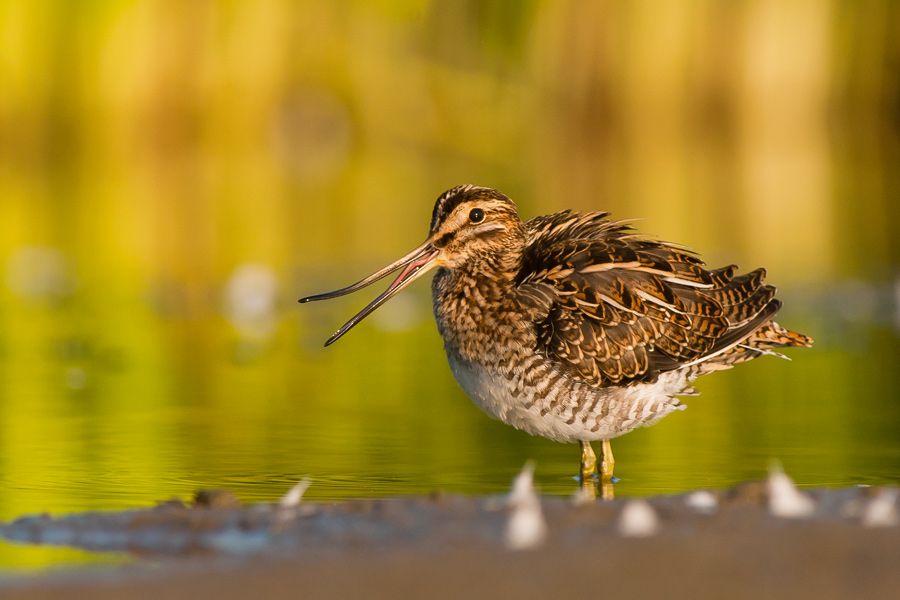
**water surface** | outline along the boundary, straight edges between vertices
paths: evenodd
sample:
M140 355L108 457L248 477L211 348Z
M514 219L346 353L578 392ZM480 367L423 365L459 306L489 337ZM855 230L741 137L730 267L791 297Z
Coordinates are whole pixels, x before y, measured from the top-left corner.
M569 494L574 490L578 448L534 438L485 417L453 382L428 310L427 285L405 297L402 328L389 312L365 323L328 350L319 344L362 300L348 299L314 307L286 305L270 339L242 340L224 320L162 320L138 306L121 307L111 321L147 320L157 345L140 346L121 336L78 328L77 306L33 308L23 327L36 327L3 362L7 386L4 456L0 480L0 519L41 511L60 512L144 506L173 496L187 498L198 488L230 488L246 501L275 500L302 476L314 480L308 497L320 500L447 491L480 494L503 492L526 459L536 461L538 482L546 494ZM778 459L800 484L836 486L893 482L900 478L900 373L895 369L900 343L890 324L852 323L837 329L789 304L782 321L817 337L816 348L791 350L792 362L769 357L699 380L700 397L687 399L688 409L615 441L619 495L669 493L702 487L722 487L763 475L772 459Z
M487 4L390 1L374 3L319 2L93 3L88 11L63 3L0 3L0 517L146 506L202 488L230 488L246 501L275 500L300 477L311 477L310 499L324 500L446 491L481 494L502 493L526 459L536 462L538 483L548 495L573 492L578 449L530 437L483 416L453 383L431 318L427 285L419 282L327 351L320 344L376 292L301 308L295 298L346 284L422 242L434 198L450 186L470 182L502 188L528 217L564 209L612 211L647 233L688 245L716 265L766 266L786 305L778 320L817 339L815 349L790 351L792 363L767 357L700 381L687 410L615 441L619 496L667 493L760 478L774 458L802 485L894 483L900 479L900 236L900 149L896 113L896 5L884 0L863 11L854 2L733 4L704 0L659 16L640 3L503 2ZM58 564L75 555L0 545L0 566Z

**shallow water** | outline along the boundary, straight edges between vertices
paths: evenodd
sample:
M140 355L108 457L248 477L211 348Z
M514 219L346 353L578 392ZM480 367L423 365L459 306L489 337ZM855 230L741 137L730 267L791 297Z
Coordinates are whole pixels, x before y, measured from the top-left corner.
M537 484L545 494L568 495L576 489L578 448L531 437L488 418L465 397L452 378L431 316L428 286L422 282L392 301L332 347L322 348L322 341L376 292L314 305L296 305L295 297L345 283L372 266L369 262L300 271L285 280L258 266L231 276L230 283L204 291L201 311L182 301L146 292L107 296L93 289L63 294L22 294L12 284L1 305L5 326L0 347L0 373L5 381L0 416L3 452L0 461L0 521L41 512L62 513L147 506L172 497L187 499L200 488L228 488L245 501L275 501L299 479L310 477L309 500L324 500L428 493L435 490L473 494L503 493L526 460L535 461ZM780 287L785 306L778 320L817 339L814 349L790 349L791 362L768 356L698 381L701 397L686 399L688 409L614 441L618 497L673 493L699 488L723 488L745 480L762 478L774 459L802 486L834 486L896 483L900 478L900 308L896 286L843 281L825 285L794 283ZM28 570L51 566L120 562L122 558L2 544L0 548L0 569ZM247 300L233 299L243 285L252 292Z
M652 20L640 5L597 8L593 14L520 2L484 11L433 3L378 3L378 7L332 3L213 3L215 8L109 4L86 11L0 7L0 23L16 35L0 35L0 427L0 521L30 513L135 508L204 488L230 488L246 501L275 500L302 476L313 480L308 497L317 500L424 493L435 489L476 494L503 492L526 460L535 460L538 485L548 494L572 493L578 449L530 437L487 418L457 388L446 365L423 281L402 294L330 349L320 348L326 337L375 294L375 290L321 305L297 306L295 298L348 283L421 243L434 198L450 185L471 182L500 187L517 201L525 218L564 209L612 211L617 218L640 218L639 230L695 248L714 265L766 266L786 305L778 320L817 339L815 349L790 351L792 363L767 357L700 381L687 410L615 441L619 496L667 493L760 478L774 458L803 486L896 483L900 477L900 203L900 149L894 112L896 79L887 8L851 14L815 3L786 11L769 4L728 10L711 0L672 19ZM80 562L79 555L0 544L0 568Z
M124 564L135 559L125 554L116 552L95 552L79 549L55 546L41 546L8 542L0 538L0 585L18 576L39 573L46 573L55 570L63 570L78 566L78 568L105 567Z
M165 315L147 301L106 305L98 321L90 305L72 299L61 302L7 302L7 341L0 355L0 368L7 383L3 404L3 454L0 469L0 520L42 512L60 513L148 506L172 496L187 499L199 488L228 488L245 501L274 501L302 476L313 480L306 497L317 500L430 493L434 490L480 494L503 493L526 460L535 461L537 483L545 494L570 495L576 488L577 447L533 438L486 417L460 391L451 377L431 316L426 285L419 285L329 349L320 343L366 299L352 298L319 305L295 306L289 285L271 310L272 327L262 334L239 329L226 315ZM801 485L836 486L896 483L900 478L900 374L896 368L900 349L893 288L845 286L785 290L781 322L816 337L816 348L790 350L792 362L766 357L699 381L700 397L687 399L688 409L614 441L619 497L722 487L763 476L774 459ZM14 570L122 559L0 545L0 566ZM301 273L296 289L303 293L344 281ZM871 310L836 310L831 303L855 306L861 293Z
M307 497L319 500L446 491L479 494L503 492L526 459L537 462L537 482L546 494L569 494L574 490L578 448L533 438L485 417L453 382L428 311L428 300L422 289L405 299L404 318L416 315L409 328L398 331L391 312L364 324L333 347L322 349L319 343L360 301L340 301L330 306L286 308L273 337L265 341L240 340L226 323L161 320L150 330L170 342L154 352L100 335L60 331L77 319L76 306L32 308L30 323L43 322L45 334L3 361L11 392L7 397L6 452L0 477L0 519L40 511L61 512L143 506L174 496L187 498L198 488L229 488L245 501L275 500L302 476L313 479ZM889 323L834 323L786 309L783 321L818 338L814 350L791 350L792 362L767 357L699 381L700 397L687 399L688 409L615 441L619 496L670 493L702 487L718 488L763 475L774 458L801 484L835 486L892 482L900 478L900 374L895 370L900 341Z

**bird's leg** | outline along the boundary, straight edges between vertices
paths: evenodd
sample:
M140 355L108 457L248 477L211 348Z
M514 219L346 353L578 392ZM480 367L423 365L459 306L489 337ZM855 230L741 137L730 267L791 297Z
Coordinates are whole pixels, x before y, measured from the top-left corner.
M581 455L581 479L582 483L592 479L597 470L597 458L589 441L580 441L582 454Z
M615 462L611 447L611 443L609 439L602 440L601 453L601 458L599 468L600 477L603 482L611 482L613 478L613 473Z
M597 458L589 442L585 441L580 441L582 453L580 470L581 498L593 500L598 496L597 485L597 480L595 476L597 469Z

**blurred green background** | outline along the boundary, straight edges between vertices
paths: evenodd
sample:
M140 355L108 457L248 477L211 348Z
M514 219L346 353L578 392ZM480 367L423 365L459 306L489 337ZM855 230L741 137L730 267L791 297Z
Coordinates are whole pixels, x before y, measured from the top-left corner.
M803 485L897 482L900 471L900 7L892 1L815 0L742 2L387 0L371 1L0 1L0 520L27 513L142 506L203 487L228 487L247 500L274 500L302 475L312 477L311 499L443 491L502 492L526 459L533 458L545 493L572 493L578 449L528 437L483 416L454 385L430 313L429 285L417 284L329 350L320 348L325 338L377 292L301 308L296 297L347 284L422 242L434 198L448 186L469 182L498 187L516 200L525 218L566 208L611 210L646 232L689 245L715 265L766 266L786 303L779 321L817 338L815 350L792 351L793 363L766 358L700 382L703 397L688 400L691 409L616 441L619 496L725 486L763 474L774 457ZM40 563L58 559L40 552L19 561Z

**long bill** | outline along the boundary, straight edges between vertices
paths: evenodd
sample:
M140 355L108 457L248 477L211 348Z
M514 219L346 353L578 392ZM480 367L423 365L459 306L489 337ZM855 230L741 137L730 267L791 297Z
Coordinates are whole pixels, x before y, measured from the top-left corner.
M326 347L335 342L357 324L396 294L437 265L435 260L440 252L433 245L428 241L396 261L355 283L349 286L336 290L299 299L299 303L304 303L335 298L352 293L368 286L382 279L398 269L403 269L389 287L334 333L325 343Z

